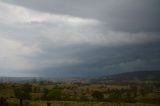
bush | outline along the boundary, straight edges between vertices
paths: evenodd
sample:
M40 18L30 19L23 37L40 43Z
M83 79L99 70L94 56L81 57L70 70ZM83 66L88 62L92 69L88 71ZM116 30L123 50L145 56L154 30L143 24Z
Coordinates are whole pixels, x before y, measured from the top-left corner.
M46 90L48 89L44 90L44 92L43 99L48 100L61 100L62 94L61 90L59 89Z
M119 92L113 92L111 93L110 93L107 99L107 100L111 102L114 101L121 101L121 93Z
M32 86L28 84L25 84L21 86L14 89L15 96L20 99L31 99L31 95L30 95L32 91Z
M98 100L103 100L104 98L104 97L103 93L98 91L94 91L92 94L93 97Z

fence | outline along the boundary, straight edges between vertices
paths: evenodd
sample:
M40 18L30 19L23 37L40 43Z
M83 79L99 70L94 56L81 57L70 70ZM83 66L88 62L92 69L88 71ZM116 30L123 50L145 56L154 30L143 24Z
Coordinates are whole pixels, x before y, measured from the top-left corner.
M7 103L7 98L4 98L4 97L0 97L0 106L14 106L8 103ZM18 106L26 106L26 105L23 103L23 99L19 99L19 105ZM46 103L46 106L51 106L51 103L49 102ZM27 106L29 106L27 105Z

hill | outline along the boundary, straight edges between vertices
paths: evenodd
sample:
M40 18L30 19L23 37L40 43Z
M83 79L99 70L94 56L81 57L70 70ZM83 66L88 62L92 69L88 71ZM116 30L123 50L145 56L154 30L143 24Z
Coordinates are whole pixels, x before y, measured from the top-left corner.
M137 71L133 72L128 72L117 74L112 75L108 76L105 76L97 78L98 83L99 81L102 82L108 81L121 82L128 82L133 81L131 82L135 81L133 82L138 81L158 81L159 83L160 79L160 71Z

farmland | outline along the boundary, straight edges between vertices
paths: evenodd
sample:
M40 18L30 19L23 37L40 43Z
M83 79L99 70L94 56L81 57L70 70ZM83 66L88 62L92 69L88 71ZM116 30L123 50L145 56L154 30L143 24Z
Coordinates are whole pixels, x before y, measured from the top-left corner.
M6 102L12 106L19 106L19 100L22 99L23 101L24 106L46 106L48 102L50 103L54 106L114 106L118 105L123 106L158 106L160 103L160 97L159 88L160 90L159 84L155 83L146 84L146 83L137 84L133 83L127 83L129 84L123 83L73 83L58 83L46 81L42 82L28 83L4 83L0 84L0 96L6 98Z
M0 106L118 106L156 106L160 105L160 90L159 71L155 72L151 71L153 72L144 72L142 73L147 73L142 76L141 75L142 72L127 73L114 76L107 78L108 77L94 78L95 79L87 78L79 79L77 78L62 80L49 79L43 80L27 78L27 80L21 80L24 78L18 78L14 81L15 78L8 80L9 78L6 78L7 80L3 79L0 84Z

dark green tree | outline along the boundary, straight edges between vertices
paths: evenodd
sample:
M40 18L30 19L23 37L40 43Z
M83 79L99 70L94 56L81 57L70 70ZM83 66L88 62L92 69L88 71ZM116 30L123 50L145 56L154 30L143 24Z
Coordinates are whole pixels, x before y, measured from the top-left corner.
M97 99L98 100L103 100L104 98L104 96L102 92L98 91L94 91L92 94L93 98Z
M18 87L15 88L14 91L16 98L23 99L31 99L32 86L29 84L26 84L22 85Z
M47 98L50 100L60 100L61 98L61 96L62 94L60 89L53 89L48 93Z
M46 100L61 100L62 96L62 94L61 89L55 89L49 90L45 89L44 92L44 94L42 98Z

